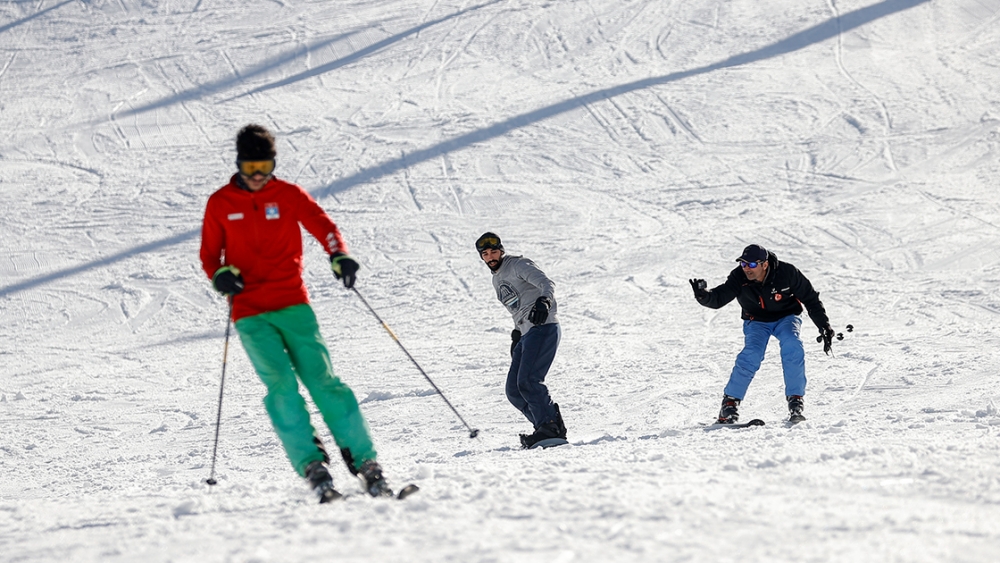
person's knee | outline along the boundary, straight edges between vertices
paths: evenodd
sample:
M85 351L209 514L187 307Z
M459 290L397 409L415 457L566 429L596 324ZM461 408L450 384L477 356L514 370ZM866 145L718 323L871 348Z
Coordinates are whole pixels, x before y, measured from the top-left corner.
M527 401L519 394L514 394L508 393L507 396L508 402L517 409L521 411L525 409L527 405Z
M298 382L293 374L284 376L277 375L273 377L260 377L267 387L268 395L279 397L285 397L293 394L298 395Z
M762 363L763 358L763 354L755 351L746 351L746 350L737 356L736 363L736 369L748 373L752 375L758 371Z
M528 396L536 392L539 386L540 378L533 376L523 377L518 379L517 384L517 391L523 396Z
M803 362L805 357L804 349L800 342L791 342L781 346L781 357L784 362Z
M517 381L509 381L505 388L505 392L506 396L510 402L516 405L523 401L520 387Z

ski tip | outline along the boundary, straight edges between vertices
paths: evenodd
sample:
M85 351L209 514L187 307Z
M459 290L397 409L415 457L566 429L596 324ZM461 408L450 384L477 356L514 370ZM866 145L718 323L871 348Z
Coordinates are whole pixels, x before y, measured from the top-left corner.
M343 499L343 495L338 491L332 487L324 490L320 493L319 498L319 503L324 504L338 500Z
M753 419L746 424L749 426L764 426L766 422L761 419Z
M402 500L415 493L420 490L418 486L414 484L409 484L402 488L396 496L397 500Z

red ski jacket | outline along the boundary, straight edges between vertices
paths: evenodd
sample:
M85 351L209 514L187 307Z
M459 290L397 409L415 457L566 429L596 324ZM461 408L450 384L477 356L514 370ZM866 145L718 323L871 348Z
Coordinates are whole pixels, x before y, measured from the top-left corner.
M228 184L214 193L208 200L203 223L200 256L204 270L210 279L221 266L230 265L239 269L246 288L233 299L233 320L308 302L308 294L302 278L302 236L300 224L319 241L328 253L348 252L336 225L308 193L296 185L273 177L258 193L239 187L235 174Z

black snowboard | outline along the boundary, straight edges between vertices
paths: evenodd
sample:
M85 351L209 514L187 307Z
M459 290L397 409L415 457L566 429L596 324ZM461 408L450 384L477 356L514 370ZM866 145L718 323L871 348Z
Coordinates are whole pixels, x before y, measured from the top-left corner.
M567 440L560 438L550 438L548 439L540 440L529 447L528 449L532 449L541 448L545 449L558 446L565 445L569 443Z

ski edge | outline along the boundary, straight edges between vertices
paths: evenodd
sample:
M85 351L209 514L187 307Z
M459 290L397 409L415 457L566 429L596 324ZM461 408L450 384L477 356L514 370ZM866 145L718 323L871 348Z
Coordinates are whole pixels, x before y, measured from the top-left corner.
M705 430L712 430L724 428L735 429L741 429L759 426L763 426L766 424L764 420L760 419L753 419L745 423L728 424L714 423L710 424L705 427Z

